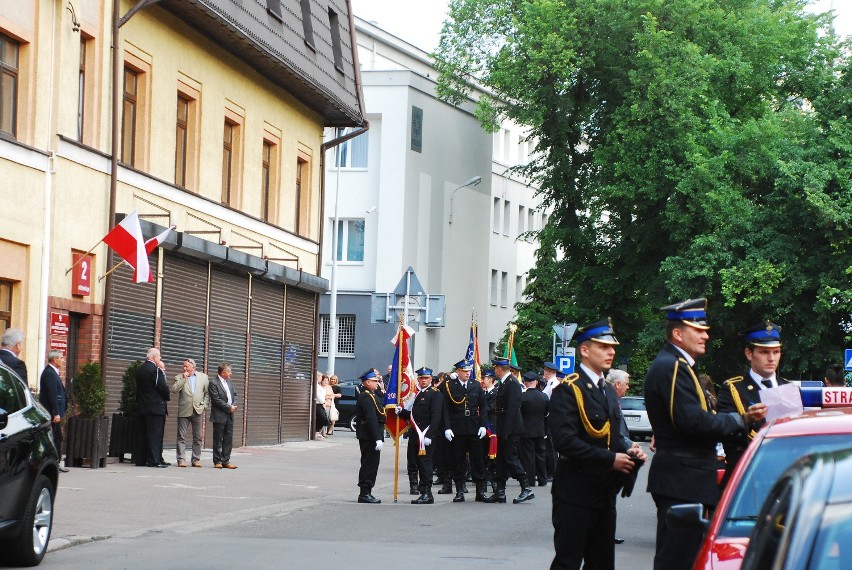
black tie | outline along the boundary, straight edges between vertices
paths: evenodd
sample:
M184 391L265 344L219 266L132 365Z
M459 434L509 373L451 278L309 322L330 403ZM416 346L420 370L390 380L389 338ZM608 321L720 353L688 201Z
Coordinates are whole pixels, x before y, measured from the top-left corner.
M604 399L606 399L606 392L605 387L606 383L604 378L599 378L598 386Z
M766 388L772 388L772 381L769 379L762 379L761 382Z

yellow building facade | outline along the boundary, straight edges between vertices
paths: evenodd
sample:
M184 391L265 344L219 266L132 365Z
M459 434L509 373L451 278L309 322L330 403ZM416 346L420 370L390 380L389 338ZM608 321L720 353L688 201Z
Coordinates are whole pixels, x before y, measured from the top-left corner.
M0 0L0 172L4 185L0 222L0 328L15 327L25 332L24 358L34 390L49 349L67 350L68 364L63 378L72 380L79 364L100 360L105 366L109 413L118 410L122 375L131 361L144 358L149 345L161 348L170 380L179 371L184 358L193 358L209 375L222 360L232 362L243 407L234 443L268 443L310 436L310 387L314 368L317 295L328 288L319 276L322 206L322 170L325 126L354 130L365 124L351 30L348 0L283 2L279 0L176 0L117 2L120 15L131 14L119 31L119 50L112 51L114 0ZM173 225L175 229L150 256L154 283L132 283L132 271L100 241L114 224L136 210L146 240ZM118 168L112 173L113 55L119 58Z

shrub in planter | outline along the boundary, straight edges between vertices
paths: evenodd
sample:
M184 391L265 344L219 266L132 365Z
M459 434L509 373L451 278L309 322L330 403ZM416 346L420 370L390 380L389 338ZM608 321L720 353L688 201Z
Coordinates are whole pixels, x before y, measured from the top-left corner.
M66 454L66 464L80 467L88 465L93 468L105 466L108 446L109 420L104 414L107 395L101 370L100 363L91 362L82 366L73 383L73 390L76 414L68 419L68 438Z
M136 436L136 427L138 412L138 404L136 398L136 374L138 367L142 365L142 360L136 360L128 366L122 378L122 389L119 402L118 413L113 413L110 435L109 457L118 457L120 461L124 461L124 455L128 453L133 454Z

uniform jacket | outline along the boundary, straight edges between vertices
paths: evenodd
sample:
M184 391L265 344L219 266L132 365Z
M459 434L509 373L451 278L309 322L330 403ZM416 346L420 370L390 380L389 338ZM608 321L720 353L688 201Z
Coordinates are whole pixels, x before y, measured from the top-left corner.
M444 406L443 397L438 391L430 386L425 389L420 391L415 398L411 410L401 410L399 416L404 419L409 420L413 419L419 429L424 432L424 438L432 439L441 434L442 426L442 415ZM418 436L417 431L411 426L409 433L416 437Z
M510 374L505 381L499 381L495 391L495 428L499 437L520 436L524 433L523 421L520 410L522 390L521 385L515 376Z
M541 391L534 388L529 388L521 395L521 412L524 428L523 438L544 438L547 430L547 417L549 410L549 398Z
M66 390L57 372L52 365L47 365L40 376L39 401L48 411L51 417L59 416L64 418L67 408L67 403Z
M567 485L570 492L562 493L554 487L554 493L560 492L560 496L571 504L602 508L614 501L615 492L624 479L612 469L616 452L624 452L628 449L621 434L621 412L617 397L611 385L605 383L606 399L597 386L597 379L591 379L581 367L576 377L567 379L552 390L549 421L554 450L560 454L560 463L557 470L564 470L564 477L557 477L563 487ZM601 434L593 434L585 427L582 414L587 418L591 429ZM609 433L604 435L608 425Z
M209 379L207 375L196 371L196 388L193 394L191 385L187 378L184 377L183 373L176 375L171 390L172 393L178 394L178 417L191 417L194 410L197 414L203 414L204 410L209 407L210 399L208 387L209 385Z
M695 372L674 345L667 343L654 360L645 378L644 393L647 411L654 432L657 449L648 474L648 491L681 500L702 503L712 507L718 503L720 492L716 480L716 444L743 432L742 421L737 414L717 414L710 411Z
M209 380L208 387L211 409L210 418L213 423L226 423L228 419L232 414L230 410L231 405L237 405L237 393L233 381L229 380L226 386L230 386L231 400L231 404L229 405L227 399L226 388L218 376L212 380Z
M154 362L147 360L137 369L136 377L137 385L137 401L140 414L153 415L163 415L167 414L166 402L170 400L170 391L164 375Z
M719 412L732 412L744 415L749 406L761 402L761 387L747 371L744 376L737 376L726 381L718 395L717 407ZM736 465L749 442L757 431L765 425L765 419L757 423L749 424L749 434L723 441L728 468L725 470L732 471ZM776 377L778 385L788 384L788 380Z
M479 383L473 379L468 380L465 389L458 378L444 381L442 393L444 402L445 418L446 427L453 430L455 435L476 435L480 427L485 427L488 419L484 391Z
M26 365L24 361L20 359L12 352L6 349L0 349L0 361L1 361L14 371L27 383L28 377Z
M357 417L356 428L356 438L372 441L384 440L384 427L386 420L383 399L379 397L378 392L371 392L366 389L362 389L357 401L355 413Z

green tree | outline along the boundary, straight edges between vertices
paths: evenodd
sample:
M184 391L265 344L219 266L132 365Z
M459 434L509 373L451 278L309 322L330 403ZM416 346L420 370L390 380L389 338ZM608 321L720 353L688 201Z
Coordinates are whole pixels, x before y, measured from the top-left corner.
M535 181L552 214L539 236L541 244L527 290L530 301L519 306L519 356L523 356L525 335L536 341L555 321L584 323L611 315L634 377L639 377L662 343L663 327L658 307L683 298L705 296L710 300L712 344L702 364L717 382L740 371L744 360L737 332L768 317L785 328L783 375L821 378L825 363L839 359L852 331L852 254L850 230L852 223L852 124L852 80L849 73L849 48L830 32L828 16L805 13L803 0L452 0L436 57L441 97L456 104L476 84L484 87L476 111L485 128L494 129L506 118L529 126L537 157L521 171ZM550 349L529 349L536 360Z

